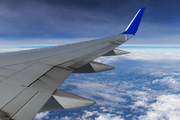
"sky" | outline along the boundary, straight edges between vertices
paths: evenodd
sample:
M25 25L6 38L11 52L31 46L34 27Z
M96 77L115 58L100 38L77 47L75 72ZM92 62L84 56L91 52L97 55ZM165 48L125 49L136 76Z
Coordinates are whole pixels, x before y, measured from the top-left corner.
M158 0L154 1L150 0L100 0L65 0L67 1L61 0L18 0L14 1L10 0L0 0L0 40L1 46L47 46L70 43L79 41L90 40L90 39L106 37L116 35L122 33L126 28L138 10L138 9L142 7L146 7L139 29L136 35L132 40L128 41L125 45L164 45L169 46L176 45L176 46L180 45L180 37L179 33L180 29L180 16L177 14L180 10L179 6L180 2L179 0Z

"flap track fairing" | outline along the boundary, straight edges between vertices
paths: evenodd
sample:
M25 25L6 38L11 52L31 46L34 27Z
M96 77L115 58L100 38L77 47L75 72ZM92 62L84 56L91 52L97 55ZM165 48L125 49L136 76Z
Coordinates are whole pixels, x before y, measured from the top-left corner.
M96 104L95 103L94 101L81 97L70 93L59 90L57 90L46 103L41 109L40 111L45 111L60 110L72 109L77 108L84 107L92 105Z
M114 49L109 52L103 55L104 56L113 56L118 55L129 54L130 52L118 49Z
M114 69L115 67L104 64L97 62L93 61L79 68L74 70L73 73L93 73L106 71Z

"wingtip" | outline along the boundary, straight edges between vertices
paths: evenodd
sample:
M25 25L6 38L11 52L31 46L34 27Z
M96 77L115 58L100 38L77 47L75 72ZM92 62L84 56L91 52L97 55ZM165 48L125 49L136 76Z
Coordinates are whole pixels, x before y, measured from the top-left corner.
M143 7L138 10L143 11L142 15L144 13L145 7Z
M143 8L139 8L141 9L145 9L145 7L141 7Z
M135 15L133 19L126 29L125 32L121 33L124 34L131 34L135 35L137 31L141 20L145 9L145 7L141 7L143 8L140 8L136 15Z

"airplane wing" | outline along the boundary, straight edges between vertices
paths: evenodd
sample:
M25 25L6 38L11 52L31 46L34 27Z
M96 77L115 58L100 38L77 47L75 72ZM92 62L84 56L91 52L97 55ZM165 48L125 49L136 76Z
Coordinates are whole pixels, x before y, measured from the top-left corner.
M125 31L121 34L115 36L83 42L65 45L44 48L24 51L4 53L0 53L0 120L31 120L39 111L52 110L59 110L77 108L92 105L96 103L91 100L62 91L57 89L71 73L91 73L104 71L114 69L114 67L93 61L95 59L101 56L106 56L126 54L130 52L125 51L116 49L115 48L125 42L136 33L143 14L145 8L141 8L131 22Z

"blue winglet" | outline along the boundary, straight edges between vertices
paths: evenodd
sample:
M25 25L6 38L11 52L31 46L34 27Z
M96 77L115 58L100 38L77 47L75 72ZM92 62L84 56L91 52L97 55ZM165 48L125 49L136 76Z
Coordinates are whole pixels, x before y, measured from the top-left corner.
M134 34L135 36L135 32L136 33L140 23L142 17L145 9L145 7L144 7L140 9L139 10L131 22L126 29L125 32L121 33L124 34Z

